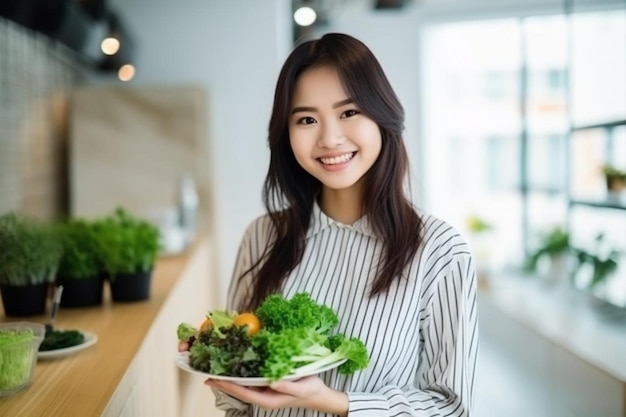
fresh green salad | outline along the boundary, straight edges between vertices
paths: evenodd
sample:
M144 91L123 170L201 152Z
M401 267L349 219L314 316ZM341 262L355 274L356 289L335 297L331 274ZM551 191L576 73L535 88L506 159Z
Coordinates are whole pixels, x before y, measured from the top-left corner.
M85 342L84 334L76 330L61 330L53 329L46 331L45 336L39 348L39 351L47 351L61 349L79 345Z
M33 364L33 356L37 352L32 346L37 337L31 329L26 328L18 330L6 330L0 331L0 391L11 390L21 386L25 384L29 381Z
M305 373L344 359L338 370L341 374L350 374L367 367L369 360L366 345L357 338L331 332L340 322L332 308L317 303L306 293L298 293L288 300L279 294L270 295L254 312L244 312L210 311L201 326L197 328L187 323L180 323L177 329L178 341L189 343L189 365L193 368L210 374L240 377L265 377L274 381L292 373Z

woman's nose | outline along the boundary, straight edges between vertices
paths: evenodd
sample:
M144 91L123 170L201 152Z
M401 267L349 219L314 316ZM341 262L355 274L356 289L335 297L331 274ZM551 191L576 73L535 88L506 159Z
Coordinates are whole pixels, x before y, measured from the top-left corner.
M322 148L333 148L344 143L346 139L343 131L340 126L339 122L333 121L331 122L327 122L322 125L322 129L320 129L320 134L318 140L318 146Z

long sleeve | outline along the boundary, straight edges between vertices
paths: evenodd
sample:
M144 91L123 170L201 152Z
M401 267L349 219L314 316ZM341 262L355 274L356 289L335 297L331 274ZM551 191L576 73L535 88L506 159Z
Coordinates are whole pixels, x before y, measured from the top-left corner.
M419 365L416 377L417 389L390 385L384 386L374 393L349 393L349 417L400 416L469 416L473 398L474 378L478 352L476 297L476 271L471 257L464 248L449 257L443 255L438 261L436 279L429 292L423 295L427 301L420 327L421 347L419 351Z
M249 417L252 415L250 405L242 402L233 397L232 397L217 390L213 390L216 400L216 408L225 412L225 417Z

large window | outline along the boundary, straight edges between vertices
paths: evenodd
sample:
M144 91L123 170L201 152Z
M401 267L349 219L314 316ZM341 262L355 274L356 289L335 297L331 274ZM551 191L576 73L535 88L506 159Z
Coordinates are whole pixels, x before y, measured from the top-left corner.
M538 237L555 227L563 227L570 231L574 245L594 251L598 234L604 234L603 245L623 252L618 269L597 294L615 304L626 305L626 201L607 204L589 198L606 192L599 167L608 162L626 169L626 128L619 122L626 120L626 11L622 9L559 15L449 23L427 26L423 38L423 128L427 200L433 210L465 232L472 243L480 266L495 269L522 267L528 252L537 242ZM492 226L487 238L472 233L470 219L479 219ZM577 126L617 121L617 126L577 131ZM583 272L574 278L577 285L586 287L588 279ZM587 200L575 198L581 192Z

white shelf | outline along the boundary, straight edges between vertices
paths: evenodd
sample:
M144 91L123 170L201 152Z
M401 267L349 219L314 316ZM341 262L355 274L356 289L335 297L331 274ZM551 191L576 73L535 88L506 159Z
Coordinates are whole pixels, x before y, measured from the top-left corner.
M511 277L492 280L490 287L481 289L479 295L479 303L488 303L492 308L508 316L529 330L539 335L620 381L626 384L626 310L610 306L604 308L585 293L566 286L550 287L541 282L538 278Z

